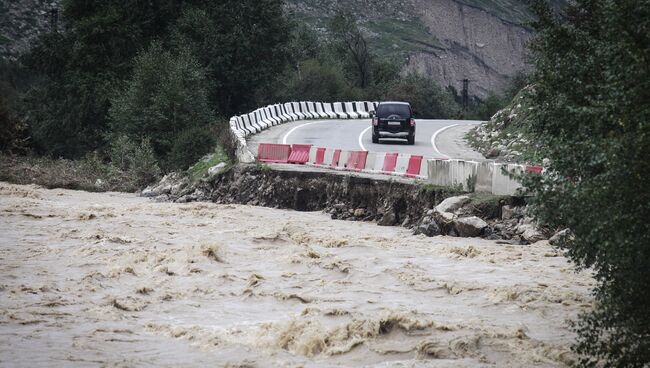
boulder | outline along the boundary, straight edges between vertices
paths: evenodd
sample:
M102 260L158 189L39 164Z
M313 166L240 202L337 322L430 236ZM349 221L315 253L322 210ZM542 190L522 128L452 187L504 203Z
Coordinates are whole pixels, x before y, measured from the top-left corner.
M394 212L390 211L383 214L382 218L378 221L378 225L381 226L392 226L396 224L397 222L396 216Z
M453 213L455 211L459 209L467 203L469 202L470 198L467 196L457 196L455 197L451 197L444 200L439 204L435 207L435 211L440 213L449 212Z
M228 165L224 162L222 162L218 164L209 168L208 170L208 174L211 176L220 174L224 172L227 166Z
M554 245L559 245L560 242L565 242L563 241L571 240L572 236L572 234L569 229L564 229L554 234L549 240L549 244Z
M414 233L417 235L420 234L427 235L425 236L432 237L438 235L440 235L441 232L439 227L436 223L436 222L431 219L428 221L423 221L416 229Z
M526 223L518 226L517 228L517 232L521 237L523 239L531 243L534 243L541 240L545 239L544 235L540 232L534 224L530 223Z
M488 158L494 158L499 156L501 152L500 151L498 148L494 147L493 147L486 153L485 157Z
M353 214L354 214L355 217L363 217L365 214L365 209L361 208L357 208L359 209L355 209Z
M186 187L188 183L188 178L178 173L171 173L164 176L157 184L148 187L144 189L141 193L142 196L150 197L154 197L164 195L178 194L182 189Z
M469 217L464 217L454 220L454 227L456 231L460 237L477 237L481 235L484 230L488 227L488 224L483 220L475 216Z

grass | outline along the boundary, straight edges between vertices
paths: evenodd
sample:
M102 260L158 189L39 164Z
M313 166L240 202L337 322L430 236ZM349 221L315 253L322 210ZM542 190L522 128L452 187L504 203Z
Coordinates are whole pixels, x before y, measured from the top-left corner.
M386 18L384 19L373 19L363 24L368 30L378 35L370 39L370 43L379 55L395 58L403 58L404 53L417 52L436 52L444 47L437 38L429 32L427 28L419 22L415 21L406 21L395 19Z
M258 162L256 162L256 167L258 170L265 171L267 172L272 170L271 166L267 164Z
M428 183L429 184L423 184L421 188L426 194L430 194L436 192L442 193L446 193L452 195L458 195L464 193L464 192L461 187L455 186L452 187L436 185Z
M213 167L223 162L227 164L227 169L233 164L221 146L217 146L214 152L205 157L188 169L188 173L192 181L196 181L208 175L208 170Z

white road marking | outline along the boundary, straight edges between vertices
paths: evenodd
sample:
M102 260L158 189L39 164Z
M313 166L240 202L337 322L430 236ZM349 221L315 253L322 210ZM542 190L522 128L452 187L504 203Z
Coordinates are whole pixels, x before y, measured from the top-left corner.
M435 152L436 152L440 155L445 157L446 158L451 158L451 157L441 152L438 148L436 144L436 139L439 134L446 130L457 126L464 125L478 125L484 123L480 121L476 121L478 122L474 122L462 124L455 124L447 126L444 127L436 131L432 136L431 140L431 144Z
M453 127L459 126L461 124L454 124L442 128L438 130L432 135L431 140L431 144L435 152L440 155L446 157L444 158L449 158L451 157L447 155L442 153L438 148L435 141L436 141L437 136L444 131Z
M311 122L299 125L293 128L288 132L287 132L283 138L282 143L283 144L287 144L288 137L295 131L300 128L306 126L319 123L321 123L324 121L314 121L316 122Z
M367 151L367 150L363 144L362 142L362 138L365 133L373 127L371 126L370 126L363 130L359 136L358 141L360 148L361 146L362 151Z

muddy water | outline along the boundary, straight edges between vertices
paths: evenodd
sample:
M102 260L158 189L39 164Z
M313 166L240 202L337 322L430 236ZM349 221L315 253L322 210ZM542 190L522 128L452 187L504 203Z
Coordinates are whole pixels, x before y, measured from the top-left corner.
M373 224L330 220L326 215L233 205L156 203L127 194L97 194L0 183L0 366L207 366L254 367L387 367L564 366L574 358L567 347L574 337L565 322L590 306L589 288L593 284L588 274L576 274L568 262L545 243L523 246L501 245L481 239L435 238L414 237L406 229L379 227Z

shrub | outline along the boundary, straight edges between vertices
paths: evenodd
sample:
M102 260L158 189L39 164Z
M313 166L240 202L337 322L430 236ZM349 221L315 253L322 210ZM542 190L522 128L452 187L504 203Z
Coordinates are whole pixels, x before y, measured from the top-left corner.
M553 228L568 227L576 237L565 238L561 243L567 254L580 268L592 270L597 281L594 310L582 316L577 326L579 337L574 349L580 354L579 366L646 367L650 364L650 273L647 268L650 263L650 193L648 174L650 170L650 67L650 0L599 1L578 0L569 4L563 17L556 17L549 7L541 2L536 5L538 37L533 44L535 67L533 100L535 104L528 128L535 142L540 143L550 161L548 169L553 174L527 178L526 185L536 196L534 209L541 221Z
M181 146L191 150L186 154L192 155L193 150L201 150L205 153L205 140L200 140L197 134L190 138L188 131L197 132L202 129L208 130L208 125L215 120L208 103L205 76L203 70L193 56L186 50L179 50L177 54L164 50L159 43L154 43L136 58L133 76L127 83L126 87L113 98L110 112L112 136L117 137L124 135L135 141L141 140L141 137L148 137L158 162L162 162L165 169L174 169L186 164L182 157L185 153L179 151ZM195 140L199 147L192 147L191 140Z
M402 79L396 80L388 84L388 88L383 89L379 98L383 100L397 100L410 102L412 107L417 113L418 117L425 118L447 118L451 116L453 112L458 110L458 107L449 93L444 90L432 79L414 74L411 74Z
M208 129L196 127L187 129L182 132L177 136L169 156L168 162L166 166L173 169L184 170L198 161L202 157L209 152L213 150L216 144L216 140Z
M120 136L111 142L110 151L111 164L117 169L127 174L131 183L138 187L142 187L157 179L160 175L161 171L148 138L137 144L126 136Z

